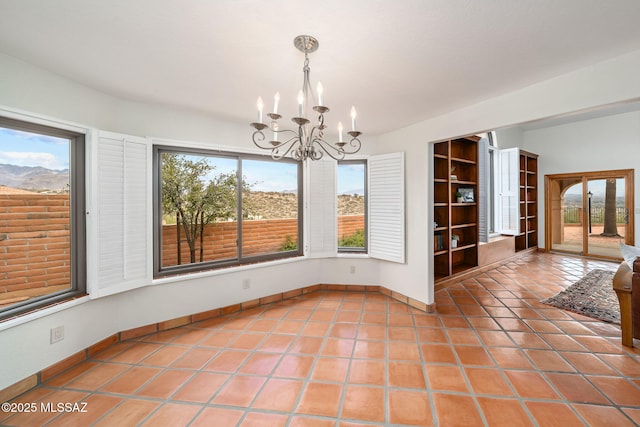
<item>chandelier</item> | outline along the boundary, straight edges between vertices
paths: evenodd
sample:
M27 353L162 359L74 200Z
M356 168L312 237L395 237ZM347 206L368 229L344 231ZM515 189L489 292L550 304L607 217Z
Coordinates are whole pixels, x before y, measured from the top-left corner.
M361 134L356 128L356 109L351 107L351 131L346 132L350 138L349 142L343 141L343 128L342 123L338 121L338 141L333 143L326 141L324 137L325 126L325 113L329 113L329 108L323 105L322 97L323 89L322 84L318 82L316 91L318 96L317 103L312 109L317 115L317 121L313 123L307 117L306 111L308 104L316 99L311 88L309 76L310 72L308 55L318 49L319 45L318 40L311 36L301 35L294 39L294 46L305 55L303 70L304 77L302 89L298 94L298 115L290 119L297 125L297 129L281 129L278 121L283 117L278 113L279 93L275 93L273 112L267 114L270 123L263 123L263 113L264 103L260 96L257 101L258 113L258 121L250 124L255 130L252 136L254 144L259 148L271 151L271 157L275 160L279 160L290 154L296 160L303 161L307 159L318 160L326 154L336 160L343 160L346 154L353 154L359 151L362 144L358 138ZM271 131L272 139L267 143L265 133L267 128Z

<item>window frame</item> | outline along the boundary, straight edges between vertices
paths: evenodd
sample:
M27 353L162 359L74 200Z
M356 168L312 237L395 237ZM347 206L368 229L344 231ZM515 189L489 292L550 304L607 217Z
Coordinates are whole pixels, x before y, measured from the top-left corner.
M303 256L304 245L303 190L303 175L302 162L287 158L279 160L273 160L270 156L222 150L154 144L152 151L153 220L153 278L155 279L173 276L180 274L215 270L228 267L232 267ZM161 264L162 256L162 203L160 195L161 187L161 167L160 162L162 153L170 153L192 155L199 155L232 159L237 161L236 174L238 178L236 208L237 226L236 257L230 259L207 261L163 267ZM242 232L243 228L242 207L242 160L254 160L278 163L289 163L296 164L298 192L297 196L298 218L297 230L298 234L297 249L266 254L247 256L242 256Z
M337 169L341 165L358 164L362 164L364 168L363 184L364 188L364 248L347 247L337 245L340 236L336 241L337 251L338 254L368 254L368 210L368 159L350 159L348 160L337 160ZM337 233L337 226L339 216L337 210L337 198L339 195L336 190L336 235ZM335 173L338 177L339 173ZM336 178L336 185L338 181Z
M4 320L82 296L87 294L87 232L86 209L86 154L87 134L59 127L32 122L25 120L0 116L0 127L62 138L69 140L69 197L70 209L69 213L70 241L70 288L16 303L0 309L0 320Z

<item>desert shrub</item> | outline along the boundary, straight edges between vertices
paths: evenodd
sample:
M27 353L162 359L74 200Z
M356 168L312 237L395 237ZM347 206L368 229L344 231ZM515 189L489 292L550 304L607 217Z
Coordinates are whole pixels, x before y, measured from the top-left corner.
M338 247L364 247L365 241L364 229L355 231L357 232L348 236L344 236L338 240Z
M281 245L280 251L289 251L298 249L297 241L296 241L289 235L287 235L285 241L282 246Z

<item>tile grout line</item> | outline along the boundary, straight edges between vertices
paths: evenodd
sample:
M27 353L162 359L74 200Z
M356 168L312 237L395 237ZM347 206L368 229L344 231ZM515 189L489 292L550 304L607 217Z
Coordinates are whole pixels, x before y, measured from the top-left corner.
M571 402L567 400L564 396L547 377L544 370L538 369L541 372L540 375L551 388L559 397L563 397L563 400L567 406L569 406L576 416L578 416L582 421L582 417L577 412L571 405ZM532 422L536 422L525 403L526 400L512 387L514 387L510 380L506 383L511 386L511 390L516 393L514 395L520 403L520 405L530 417ZM503 370L499 368L499 364L495 360L491 352L487 350L486 346L482 340L480 339L483 348L492 359L495 365L505 377ZM476 404L476 406L484 422L486 423L486 420L477 400L477 394L472 391L472 395ZM466 384L469 390L473 390L470 384L465 370L461 369L464 379L465 377ZM448 292L451 298L455 305L459 308L460 305L457 301L454 295L451 295L451 292ZM523 354L529 361L529 363L533 363L534 368L537 365L524 351ZM538 332L532 329L532 333L533 333L541 339ZM503 305L502 297L494 295ZM575 367L563 358L562 360L566 362L575 369ZM512 313L515 315L515 318L522 319L516 313ZM503 330L504 328L499 323L498 324ZM504 330L502 331L508 334L508 331ZM558 353L557 351L553 350L554 353ZM511 311L510 307L506 307ZM480 304L479 303L476 299L476 303ZM549 349L553 348L551 345ZM562 357L561 354L557 356ZM513 341L512 337L509 338ZM471 296L475 299L475 296ZM460 366L460 363L456 364ZM526 325L529 327L531 325ZM476 332L474 328L474 333ZM493 319L493 316L490 317Z

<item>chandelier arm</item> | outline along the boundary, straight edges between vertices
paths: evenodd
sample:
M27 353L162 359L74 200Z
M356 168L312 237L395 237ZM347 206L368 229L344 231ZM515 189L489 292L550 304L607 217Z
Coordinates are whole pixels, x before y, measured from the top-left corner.
M297 137L291 137L291 138L277 146L273 147L271 150L271 157L275 160L279 160L287 156L299 141ZM287 149L282 153L279 151L284 148Z
M313 150L310 155L309 157L313 160L316 161L322 159L325 153L325 151L323 151Z
M354 137L349 141L350 142L346 145L354 148L352 150L348 150L343 147L343 150L345 154L354 154L358 152L361 148L361 142L358 137Z
M266 138L264 133L262 130L258 130L253 133L252 139L254 143L258 148L271 150L275 147L280 147L288 142L287 141L280 143L274 145L274 143L279 141L269 141L268 144L261 144ZM291 133L295 135L289 139L293 139L297 138L297 132L293 130L289 129L282 129L284 130L273 131L279 134Z
M325 128L324 121L324 113L320 113L318 116L318 125L314 126L316 127L321 131Z
M298 139L299 143L298 152L301 160L305 160L309 157L309 153L312 148L310 141L311 141L306 134L306 127L304 124L300 124L298 128Z
M327 147L334 151L339 153L350 154L354 154L358 152L361 148L361 141L356 137L352 137L348 144L344 142L330 143L321 138L315 138L314 141L322 144L323 148ZM346 147L352 147L352 149L344 148Z
M261 145L260 142L265 141L265 136L263 131L261 130L257 130L253 132L252 137L253 142L258 148L265 149L271 149L271 147Z
M294 135L290 137L290 139L297 138L297 132L291 129L284 129L280 130L274 130L273 132L279 135L293 134L291 135ZM278 144L278 146L281 145L283 144ZM272 141L275 142L279 142L277 141ZM267 147L270 148L272 147Z
M278 146L278 147L282 147L283 145L298 141L298 139L297 135L295 135L291 137ZM291 132L293 132L292 130Z
M312 127L309 133L308 141L309 151L309 157L313 160L320 160L324 154L328 150L324 149L319 143L318 145L323 151L316 150L316 142L320 141L324 142L323 137L323 129L326 127L322 124L324 123L324 118L322 113L319 118L319 124ZM334 158L330 153L329 155Z
M308 138L311 143L310 145L312 145L313 141L318 138L322 138L322 132L320 128L316 125L317 126L313 126L309 132L309 138ZM318 134L317 136L314 136L317 130Z
M335 160L343 160L345 156L344 149L335 147L334 145L320 138L316 138L312 141L316 144L328 155Z

